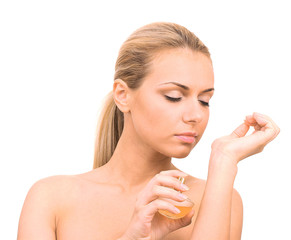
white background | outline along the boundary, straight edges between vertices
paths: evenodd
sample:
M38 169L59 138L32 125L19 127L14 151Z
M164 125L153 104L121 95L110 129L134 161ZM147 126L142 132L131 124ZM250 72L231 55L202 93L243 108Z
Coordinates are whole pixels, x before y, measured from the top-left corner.
M243 240L264 239L291 239L290 227L291 203L290 187L291 179L289 174L290 168L290 97L290 41L290 8L287 1L194 1L87 1L43 0L7 1L0 2L0 158L1 163L0 174L1 193L0 216L0 239L15 239L20 212L27 192L33 183L44 177L61 174L75 174L88 171L92 168L95 127L102 99L112 88L115 62L119 48L123 42L136 28L155 21L166 21L175 22L185 26L192 31L209 47L214 64L216 93L211 104L211 115L208 127L200 143L186 159L173 160L179 168L197 177L206 178L211 143L215 138L228 134L243 121L245 116L255 111L270 115L282 129L277 139L266 147L263 153L251 157L240 163L235 187L241 194L244 204Z

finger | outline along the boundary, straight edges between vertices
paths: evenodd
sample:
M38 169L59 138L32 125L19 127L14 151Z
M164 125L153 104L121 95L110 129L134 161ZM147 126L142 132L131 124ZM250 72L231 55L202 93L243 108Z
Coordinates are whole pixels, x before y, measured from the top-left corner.
M235 138L239 138L244 136L246 135L248 131L250 126L248 125L249 124L243 123L232 132L231 136Z
M267 123L271 123L272 125L276 125L271 118L265 115L264 115L256 112L251 115L246 116L245 123L251 126L254 126L259 124L262 127L266 125Z
M194 209L192 209L187 215L182 218L174 220L172 224L169 226L170 231L174 231L181 228L188 226L190 223L191 225L192 219L195 213Z
M253 115L247 116L245 122L246 124L251 126L254 127L255 131L254 133L258 131L263 130L263 131L268 128L270 129L274 129L275 132L275 136L281 131L271 118L265 115L258 113L254 112Z
M254 115L248 115L247 117L246 115L245 122L246 124L252 126L257 123L254 117L252 116Z
M271 118L265 115L258 113L255 112L249 119L251 119L252 125L254 127L255 131L250 135L245 138L248 142L248 143L254 146L260 146L260 149L263 149L265 145L272 141L279 133L281 131Z
M268 142L272 141L279 133L280 131L279 127L275 124L273 120L267 116L259 113L255 113L253 114L255 121L256 119L257 124L255 127L256 132L258 135L259 133L262 138L262 140L264 140Z
M255 112L253 115L253 116L256 121L260 126L265 127L273 128L277 130L279 129L278 127L273 120L269 117L265 115L258 113Z
M158 198L159 196L159 192L156 192L156 186L162 186L164 187L176 189L178 191L186 191L190 189L186 185L181 183L176 177L168 176L162 174L158 174L153 178L152 178L145 188L143 190L139 195L137 200L137 204L140 205L146 205L150 202Z
M256 113L254 113L253 116L254 119L258 125L262 127L266 127L268 124L268 127L271 127L272 123L271 119L268 119L268 117L262 114Z
M159 198L165 198L172 199L176 201L180 201L181 202L187 199L188 197L185 195L171 188L160 186L156 186L158 185L154 186L154 190L153 191L155 195Z
M255 119L260 126L273 129L277 132L279 133L280 129L279 128L273 120L269 117L265 115L258 113L254 113L253 115Z
M152 188L155 185L165 186L168 187L173 188L177 190L182 191L189 190L189 189L186 185L181 183L178 179L180 177L184 177L189 176L185 173L177 170L170 170L168 171L163 171L158 174L156 174L154 178L151 179L148 185L148 188Z
M180 213L180 210L174 206L174 205L167 201L160 199L156 199L156 200L149 203L149 204L142 208L140 212L141 216L143 216L147 219L148 219L152 220L154 216L158 210L165 210L170 212L174 214L176 214Z
M195 211L193 208L187 215L180 219L182 227L186 226L190 224L195 213Z

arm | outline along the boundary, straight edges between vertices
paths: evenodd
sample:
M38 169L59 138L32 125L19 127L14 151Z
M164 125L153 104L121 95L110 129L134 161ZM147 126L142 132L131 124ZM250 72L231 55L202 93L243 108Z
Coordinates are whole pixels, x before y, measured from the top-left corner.
M45 240L56 240L55 229L55 213L54 215L55 205L53 199L55 195L53 192L53 187L50 182L45 179L39 181L32 186L28 193L23 206L19 222L18 235L17 240L25 240L23 239L38 240L40 239Z
M248 116L243 124L238 127L231 135L216 140L212 145L212 151L209 163L209 168L207 181L203 198L201 202L201 206L192 234L191 239L200 240L216 239L217 240L239 240L241 236L242 222L242 205L241 200L237 192L233 190L233 186L237 171L237 163L241 160L247 157L262 151L266 145L276 137L280 130L271 119L263 115L255 113L251 116ZM255 130L251 135L246 136L251 125Z
M228 239L235 240L239 240L241 235L242 225L242 204L240 196L233 188L234 181L237 171L237 166L231 164L225 160L224 156L216 153L213 153L210 160L208 176L205 190L198 216L195 223L193 231L192 239L202 239L204 240L209 239L224 240Z

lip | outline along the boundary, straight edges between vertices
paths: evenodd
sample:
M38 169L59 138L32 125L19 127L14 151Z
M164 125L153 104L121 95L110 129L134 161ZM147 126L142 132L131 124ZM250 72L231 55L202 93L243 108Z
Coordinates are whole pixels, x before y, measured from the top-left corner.
M186 132L184 133L176 134L175 136L182 141L186 143L193 143L198 135L196 133L190 132Z

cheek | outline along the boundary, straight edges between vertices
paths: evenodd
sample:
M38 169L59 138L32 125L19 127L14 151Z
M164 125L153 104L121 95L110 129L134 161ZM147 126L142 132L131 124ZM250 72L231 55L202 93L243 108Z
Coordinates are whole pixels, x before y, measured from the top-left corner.
M175 131L183 131L189 130L189 125L187 128L184 124L192 124L183 122L183 112L186 112L182 105L178 106L173 104L172 106L168 103L160 99L151 98L151 100L146 101L142 100L146 98L136 100L136 106L134 110L132 115L134 123L136 130L140 133L151 134L151 136L157 136L155 137L161 139L164 137L170 137L168 136L178 133ZM195 124L194 128L198 133L201 137L205 130L208 123L209 117L209 109L199 109L201 116L201 121Z
M200 130L201 131L200 136L201 134L200 139L205 130L207 126L209 118L209 111L208 109L204 111L203 115L202 120L199 125L200 127L199 131Z
M178 115L177 110L173 111L173 109L167 107L163 100L159 99L155 99L152 95L149 100L145 101L146 98L137 99L135 106L132 112L132 118L135 129L138 134L142 134L155 139L161 140L165 137L169 136L173 130L173 124L177 123Z

